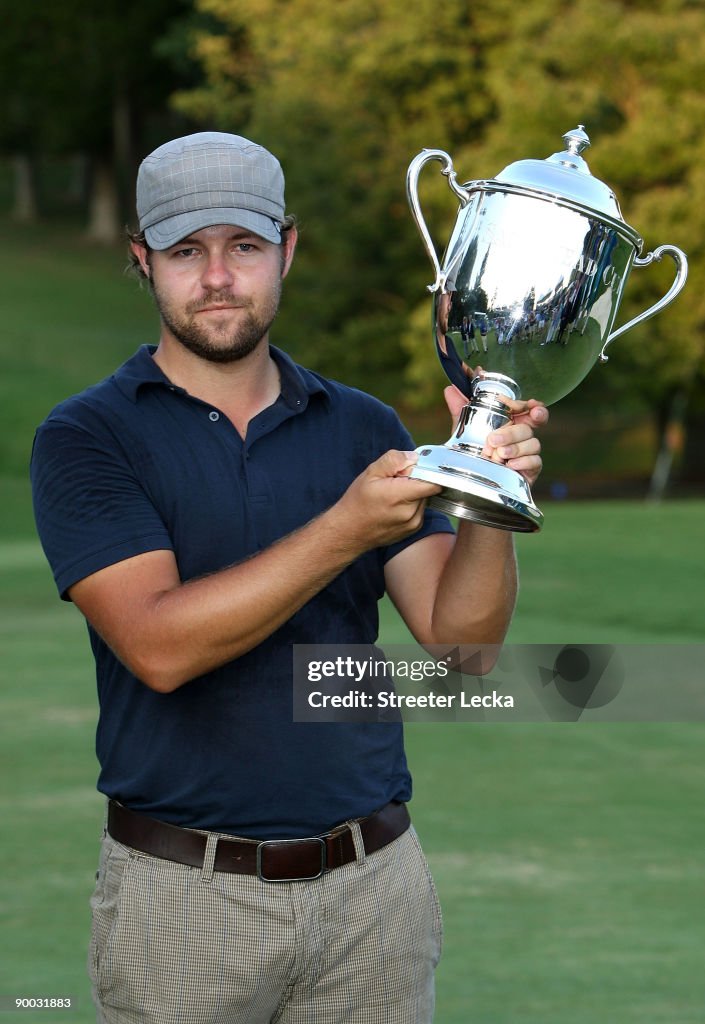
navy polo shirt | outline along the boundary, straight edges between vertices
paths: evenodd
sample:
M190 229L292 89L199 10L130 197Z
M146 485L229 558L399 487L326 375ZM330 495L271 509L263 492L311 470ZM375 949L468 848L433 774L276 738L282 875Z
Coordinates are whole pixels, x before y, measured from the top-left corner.
M282 351L270 349L281 373L281 396L250 422L244 441L224 413L170 383L152 358L153 349L144 346L112 376L56 407L36 433L32 462L32 486L39 534L62 598L78 580L119 561L153 550L173 549L182 581L218 571L253 555L331 506L359 473L390 447L408 451L414 444L392 409L367 395L299 367ZM408 800L411 789L399 723L294 723L292 712L292 645L296 643L374 644L378 631L377 603L384 592L384 563L405 546L430 533L452 530L446 517L429 509L421 531L400 543L364 554L254 650L166 695L155 693L130 673L89 625L89 635L96 662L100 714L97 735L100 791L132 808L180 825L264 838L311 836L349 818L365 815L392 799Z

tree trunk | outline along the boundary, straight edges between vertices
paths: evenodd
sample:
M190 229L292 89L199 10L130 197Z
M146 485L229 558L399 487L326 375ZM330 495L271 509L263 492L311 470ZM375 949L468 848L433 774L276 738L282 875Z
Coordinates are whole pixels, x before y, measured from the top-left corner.
M688 393L684 387L674 393L670 408L661 432L661 440L660 449L653 468L647 499L657 503L663 499L669 484L675 459L682 452L684 445L684 424L688 401Z
M123 222L132 219L134 184L132 110L123 83L119 82L116 87L113 104L113 146L115 157L115 171L117 196Z
M121 234L118 196L114 172L111 162L103 158L95 158L93 168L89 220L87 235L90 240L104 244L112 244L119 240Z
M15 154L13 159L14 171L14 204L12 212L12 218L19 223L35 223L38 219L38 207L35 183L34 169L31 157L27 154Z

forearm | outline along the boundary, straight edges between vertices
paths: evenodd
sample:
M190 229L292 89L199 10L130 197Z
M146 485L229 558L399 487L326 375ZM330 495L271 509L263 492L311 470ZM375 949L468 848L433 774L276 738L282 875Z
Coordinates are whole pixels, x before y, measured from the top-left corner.
M388 452L356 479L337 503L320 516L248 560L199 579L182 583L173 551L152 551L110 566L76 583L68 594L123 663L148 686L160 692L170 692L185 683L246 653L273 633L363 552L385 546L417 531L423 520L423 504L434 486L396 474L410 463L405 453Z
M507 631L515 605L517 590L517 570L512 533L482 526L466 521L461 521L454 547L442 571L436 592L431 619L431 632L434 643L501 644Z
M499 645L505 637L515 605L517 589L517 571L512 534L462 520L454 541L446 534L429 537L391 559L385 570L389 593L415 639L424 646L468 644ZM512 423L489 436L485 457L505 464L523 475L532 485L541 469L540 445L532 427L545 423L548 415L546 408L532 399L525 402L512 402ZM445 392L451 414L457 418L464 404L464 396L451 386Z
M156 690L167 692L247 652L274 632L359 555L359 545L352 543L339 526L336 511L330 510L312 522L250 559L209 576L170 587L154 594L146 600L138 635L132 634L130 645L133 671Z

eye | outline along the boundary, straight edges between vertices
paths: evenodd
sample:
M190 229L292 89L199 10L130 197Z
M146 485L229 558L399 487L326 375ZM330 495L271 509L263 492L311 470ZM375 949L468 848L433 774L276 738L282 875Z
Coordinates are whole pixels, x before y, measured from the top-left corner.
M183 259L191 257L198 254L199 250L193 247L184 247L172 251L172 257L179 258Z
M240 242L235 245L234 249L238 253L247 253L251 252L255 250L255 245L251 243L245 242Z

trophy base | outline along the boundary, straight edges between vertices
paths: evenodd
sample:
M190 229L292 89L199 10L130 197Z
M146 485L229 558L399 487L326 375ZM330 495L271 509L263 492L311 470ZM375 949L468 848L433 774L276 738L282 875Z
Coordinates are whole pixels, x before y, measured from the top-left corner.
M529 487L521 475L505 466L445 445L427 446L417 449L419 459L409 477L440 485L443 489L441 493L429 499L429 504L449 514L494 528L517 532L535 532L541 529L543 515L533 501Z

